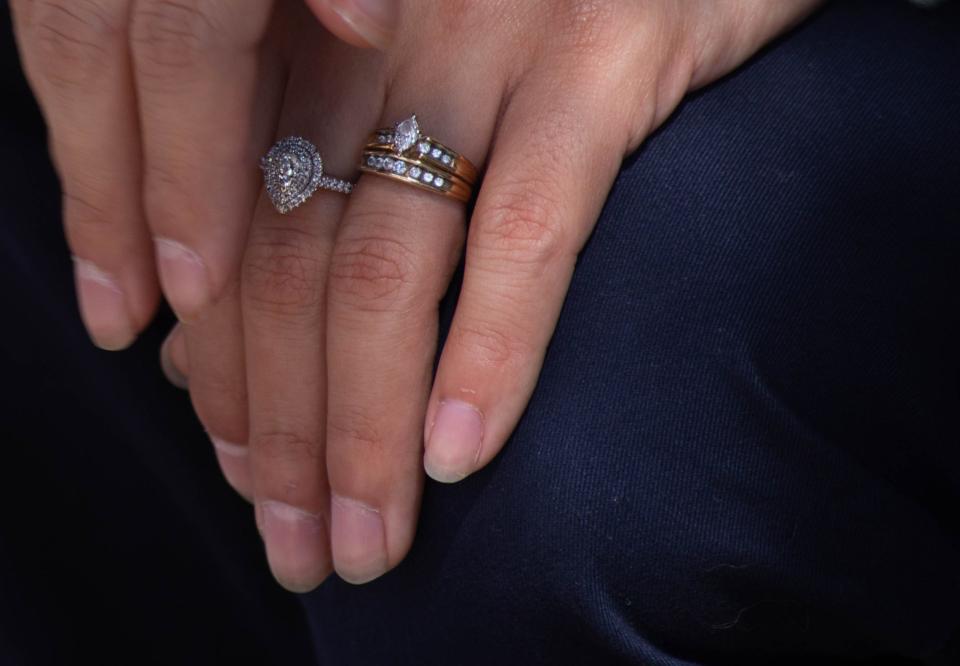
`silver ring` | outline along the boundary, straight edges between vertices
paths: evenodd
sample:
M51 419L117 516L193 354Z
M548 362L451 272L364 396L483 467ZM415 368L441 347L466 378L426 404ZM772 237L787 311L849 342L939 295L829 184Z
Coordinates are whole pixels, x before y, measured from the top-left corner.
M263 172L265 185L269 198L278 212L285 214L302 204L319 188L348 195L352 190L354 184L345 180L324 175L322 159L316 147L308 141L300 137L287 137L277 142L261 160L260 165Z

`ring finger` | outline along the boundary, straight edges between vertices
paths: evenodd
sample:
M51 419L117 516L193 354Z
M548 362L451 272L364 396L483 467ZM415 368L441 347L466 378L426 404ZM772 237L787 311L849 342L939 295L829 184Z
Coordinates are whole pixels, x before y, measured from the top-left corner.
M332 496L331 521L333 559L338 574L348 582L369 582L397 564L406 554L412 543L422 485L422 416L426 407L437 340L438 305L457 263L464 239L465 207L462 202L376 175L363 175L351 200L338 234L331 264L328 298L327 353L331 389L328 396L327 457ZM445 100L420 120L432 136L460 143L455 147L474 160L482 159L493 128L501 91L490 89L468 100L432 93L432 100ZM395 97L387 102L381 126L389 126L411 112L414 99ZM398 82L394 89L440 91L468 86L451 74L444 82Z

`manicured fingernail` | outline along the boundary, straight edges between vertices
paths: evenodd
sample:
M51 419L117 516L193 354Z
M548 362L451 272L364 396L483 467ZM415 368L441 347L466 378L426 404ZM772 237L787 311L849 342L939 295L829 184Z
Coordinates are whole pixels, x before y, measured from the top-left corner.
M347 582L358 584L369 582L385 573L388 567L384 522L379 511L358 501L334 495L332 499L331 524L333 557L337 574Z
M182 333L177 326L168 336L162 344L160 357L161 367L168 380L175 386L182 389L188 389L188 379L178 367L178 360L175 356L180 353L179 346L183 343Z
M459 400L443 400L439 405L425 450L424 461L426 473L437 482L451 483L461 480L474 471L480 455L484 430L484 421L482 413L475 407Z
M267 558L273 575L282 586L293 592L307 592L318 586L329 573L327 529L321 516L278 501L266 500L257 504L258 524L266 546Z
M397 19L397 0L329 0L329 7L360 36L374 47L382 49L387 47L390 43Z
M92 263L88 261L74 257L74 267L77 295L82 319L94 343L102 349L113 351L126 348L135 340L136 333L127 309L124 293L115 279Z
M156 238L155 242L157 254L159 275L163 290L172 308L181 319L189 319L197 315L208 303L211 297L209 279L204 262L198 254L181 243L166 238Z
M244 498L252 502L252 481L250 473L247 453L248 447L227 442L221 439L211 436L211 440L223 475L230 485Z

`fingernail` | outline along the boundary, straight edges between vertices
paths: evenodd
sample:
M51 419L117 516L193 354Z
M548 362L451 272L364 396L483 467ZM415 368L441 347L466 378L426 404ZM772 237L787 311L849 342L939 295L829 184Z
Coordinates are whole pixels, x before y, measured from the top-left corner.
M211 440L222 472L228 483L244 498L252 502L252 481L248 461L248 447L227 442L221 439L211 436Z
M397 19L397 0L330 0L329 5L331 9L359 35L373 46L382 49L387 47L390 43Z
M460 481L474 471L480 455L484 429L484 421L481 412L470 404L456 400L443 400L439 405L425 450L424 463L426 473L436 481L447 483Z
M385 573L388 567L384 522L379 511L358 501L334 495L332 499L331 524L333 557L337 574L349 583L358 584L369 582Z
M278 501L266 500L260 502L257 507L259 525L266 547L268 563L274 576L281 585L292 592L306 593L318 586L330 572L327 554L327 532L321 516Z
M198 314L207 304L211 298L208 274L204 262L198 254L181 243L166 238L155 238L159 276L163 290L172 308L181 319L189 319Z
M78 301L82 319L89 334L96 345L104 350L115 351L128 347L137 336L127 309L124 294L115 279L91 262L74 257L74 270Z

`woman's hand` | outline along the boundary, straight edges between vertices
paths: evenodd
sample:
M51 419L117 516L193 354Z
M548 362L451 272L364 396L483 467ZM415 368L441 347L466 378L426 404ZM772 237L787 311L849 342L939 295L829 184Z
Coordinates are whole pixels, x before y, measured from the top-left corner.
M181 186L146 197L149 222L188 219L182 233L230 236L224 247L237 248L246 227L251 151L206 163L196 145L216 152L238 135L262 154L275 136L301 133L320 147L331 174L346 175L368 131L417 113L423 128L487 169L466 236L463 205L391 181L363 176L345 210L342 196L321 192L289 216L279 216L262 196L248 233L238 291L227 277L203 299L177 299L175 283L161 271L168 297L187 324L166 347L185 376L201 419L215 440L225 473L242 493L253 498L274 573L290 589L308 589L321 582L332 564L344 579L362 583L398 564L412 543L422 482L422 464L439 481L456 481L485 465L502 447L531 396L575 263L622 161L673 110L687 91L721 76L814 6L817 0L620 1L468 2L311 0L310 5L332 32L385 49L382 57L332 44L282 3L266 26L254 67L241 57L194 58L216 83L188 75L186 88L157 77L155 95L139 98L144 136L153 123L165 128L156 144L183 151L169 168L151 171L151 152L144 138L144 182ZM436 376L432 379L439 302L466 242L466 268L457 309ZM198 18L171 31L201 45L219 33L221 2L179 2L152 4L181 7ZM213 254L223 252L226 277L231 254L212 241L207 255L193 241L165 233L158 248L209 276ZM244 63L246 116L238 117L236 100L223 108L225 82L238 62ZM57 158L66 182L96 160L90 147L71 162ZM116 183L107 175L97 182L110 193L98 208L113 214ZM91 132L84 123L58 131L64 142ZM204 105L186 98L211 86L218 92ZM212 120L198 129L189 119L204 110ZM207 303L194 318L187 304ZM230 122L215 122L220 109Z

